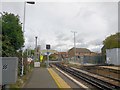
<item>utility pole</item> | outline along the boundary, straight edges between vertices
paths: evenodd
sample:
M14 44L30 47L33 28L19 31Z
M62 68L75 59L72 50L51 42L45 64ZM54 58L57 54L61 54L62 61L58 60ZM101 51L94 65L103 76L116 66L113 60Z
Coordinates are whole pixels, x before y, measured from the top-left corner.
M74 63L76 60L76 41L75 34L78 32L72 31L71 31L74 35Z

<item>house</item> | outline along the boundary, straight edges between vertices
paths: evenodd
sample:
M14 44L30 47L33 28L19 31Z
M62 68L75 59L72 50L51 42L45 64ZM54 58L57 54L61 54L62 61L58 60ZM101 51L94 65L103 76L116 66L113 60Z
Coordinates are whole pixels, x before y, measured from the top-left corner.
M68 52L58 52L58 57L64 59L68 58Z
M57 53L55 54L59 53L55 50L48 50L44 49L46 50L41 50L41 54L46 55L47 51L48 52L51 54Z
M84 48L76 48L76 55L75 54L75 48L70 48L72 49L68 50L68 57L71 58L75 56L89 56L92 52L88 49Z
M76 55L74 51L75 51L75 48L70 48L72 49L68 50L68 56L70 60L74 60L75 55L76 57L76 61L80 63L93 63L93 64L97 63L101 63L102 62L101 59L101 54L99 53L91 52L89 49L85 48L76 48Z

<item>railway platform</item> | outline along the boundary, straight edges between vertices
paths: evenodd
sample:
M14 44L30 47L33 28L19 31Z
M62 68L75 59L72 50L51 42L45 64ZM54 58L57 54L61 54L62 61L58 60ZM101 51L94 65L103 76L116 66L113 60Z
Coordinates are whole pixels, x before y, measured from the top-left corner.
M54 68L34 68L33 72L30 77L28 81L26 83L23 88L71 88L71 86L62 78L52 69ZM73 83L71 82L73 81L69 82L69 83Z
M27 82L24 86L23 88L58 88L58 87L54 80L51 76L46 68L34 68L33 72L32 73L32 74Z

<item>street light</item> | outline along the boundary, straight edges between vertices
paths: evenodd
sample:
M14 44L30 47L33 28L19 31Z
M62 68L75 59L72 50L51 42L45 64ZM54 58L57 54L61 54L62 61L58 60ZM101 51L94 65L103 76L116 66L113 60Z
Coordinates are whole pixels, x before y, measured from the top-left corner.
M35 4L35 2L33 1L27 1L28 4Z
M70 31L74 34L74 63L76 60L76 44L75 33L78 33L74 31Z
M25 22L26 10L26 4L35 4L35 2L31 1L26 2L25 0L24 5L24 14L23 27L23 33L25 30Z
M36 35L35 40L36 38L35 50L35 61L37 58L37 39L38 37Z
M24 5L24 15L23 19L24 17L23 22L23 35L24 37L25 27L25 21L26 9L26 3L31 4L35 4L35 2L29 1L31 2L26 2L25 0ZM24 65L23 64L23 49L22 51L22 69L21 73L22 71L21 76L23 76Z

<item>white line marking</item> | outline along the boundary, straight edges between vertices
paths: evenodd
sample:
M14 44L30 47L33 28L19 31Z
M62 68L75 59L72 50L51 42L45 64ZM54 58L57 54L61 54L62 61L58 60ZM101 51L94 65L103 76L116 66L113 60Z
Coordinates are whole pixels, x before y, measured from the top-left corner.
M80 86L88 90L91 90L89 88L75 79L67 74L56 67L56 69L67 77Z

